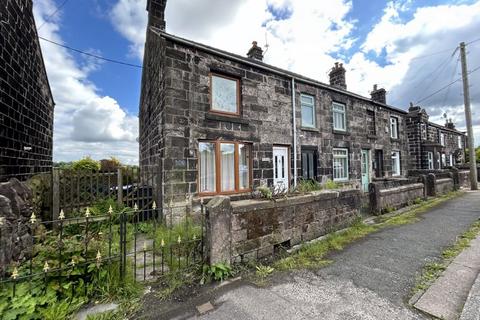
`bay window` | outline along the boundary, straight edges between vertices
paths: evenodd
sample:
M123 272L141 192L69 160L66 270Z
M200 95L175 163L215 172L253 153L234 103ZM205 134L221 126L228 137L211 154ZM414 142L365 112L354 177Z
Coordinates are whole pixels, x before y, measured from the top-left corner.
M349 177L348 172L349 168L348 167L348 149L340 148L334 148L333 151L333 180L336 181L347 181Z
M208 194L231 193L246 191L250 190L251 178L251 146L247 144L235 142L211 141L199 142L199 181L200 185L199 192L202 194Z

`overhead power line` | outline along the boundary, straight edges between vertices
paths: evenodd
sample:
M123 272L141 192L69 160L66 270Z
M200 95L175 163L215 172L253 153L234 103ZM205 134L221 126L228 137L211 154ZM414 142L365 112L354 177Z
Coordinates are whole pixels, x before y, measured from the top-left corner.
M50 18L54 16L69 0L64 0L54 11L45 18L43 22L37 29L38 32L48 21L49 23Z
M137 68L144 68L140 65L138 65L125 62L113 59L104 57L90 53L77 49L71 47L45 38L40 36L39 35L39 39L40 39L47 42L64 48L81 54L105 61L118 64Z
M448 88L457 82L461 81L462 79L463 78L459 78L455 80L441 88L429 95L423 98L416 102L416 104L418 104L426 100L444 90ZM480 70L480 66L468 72L468 74L470 74L479 70Z

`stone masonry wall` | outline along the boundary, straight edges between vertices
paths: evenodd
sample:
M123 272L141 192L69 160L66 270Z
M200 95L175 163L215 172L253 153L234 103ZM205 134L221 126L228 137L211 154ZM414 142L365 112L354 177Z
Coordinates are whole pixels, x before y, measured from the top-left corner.
M171 202L179 215L190 198L198 196L198 142L202 140L217 140L246 142L252 144L252 187L255 188L262 184L273 185L273 145L292 146L293 137L291 80L287 77L226 58L183 44L157 33L165 54L163 61L164 84L162 88L163 104L156 104L162 114L160 125L149 123L141 116L140 140L141 148L141 166L146 164L148 148L158 141L160 152L155 153L153 159L162 166L163 208ZM332 178L333 157L332 152L333 147L349 148L349 179L359 181L361 148L371 150L370 160L373 160L375 148L383 150L385 176L391 175L391 150L400 150L402 174L406 171L407 161L406 133L403 113L371 101L297 80L295 91L296 96L298 177L301 177L301 149L303 145L318 150L317 179ZM241 95L240 116L234 117L210 113L210 72L223 74L240 80ZM316 128L312 129L301 128L300 93L307 93L315 96ZM332 101L344 103L347 109L347 133L333 132ZM376 136L370 135L364 125L367 109L375 112ZM390 114L399 118L399 139L391 139L389 131ZM147 137L151 125L161 130L161 137L153 135ZM293 168L293 150L290 154L290 167ZM144 89L145 95L149 89Z
M445 194L454 190L454 183L452 178L444 178L442 179L437 179L436 182L436 195L440 195Z
M15 176L20 179L25 179L33 173L51 171L52 161L52 139L54 104L43 61L32 10L32 0L17 0L13 1L2 1L0 8L0 149L0 181L5 181L11 176Z
M231 231L231 250L232 262L261 258L272 255L279 246L288 247L317 238L330 232L347 226L358 216L360 204L360 190L346 190L344 191L329 191L275 201L251 200L232 202Z

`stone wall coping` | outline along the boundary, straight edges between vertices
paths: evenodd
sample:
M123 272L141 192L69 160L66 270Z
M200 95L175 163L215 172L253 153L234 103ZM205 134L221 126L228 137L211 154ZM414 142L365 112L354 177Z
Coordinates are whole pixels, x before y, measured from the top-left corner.
M440 179L437 179L436 182L437 184L452 183L453 183L453 179L451 178L444 178Z
M345 190L327 190L312 192L313 193L298 196L280 199L277 199L273 201L264 199L252 199L236 201L231 202L233 213L241 213L248 212L265 209L273 208L277 208L295 205L317 201L333 199L342 197L347 195L352 192L354 193L358 192L358 189L347 189Z
M386 189L382 189L379 191L381 196L386 196L395 193L404 192L416 189L423 189L424 187L423 183L412 183L414 184L405 185L397 187Z

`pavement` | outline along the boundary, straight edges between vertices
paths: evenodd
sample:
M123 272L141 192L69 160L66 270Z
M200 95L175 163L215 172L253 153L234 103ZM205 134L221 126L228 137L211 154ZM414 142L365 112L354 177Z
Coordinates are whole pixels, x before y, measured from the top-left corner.
M269 287L261 288L245 282L236 283L232 288L217 291L174 306L168 313L162 313L161 304L151 304L145 305L140 319L200 319L204 320L225 319L356 319L431 319L428 315L422 313L408 305L416 279L421 273L423 266L439 257L444 249L454 243L456 237L468 229L480 216L480 192L467 192L460 197L446 202L421 215L421 220L413 224L386 228L371 234L344 249L329 256L334 262L326 267L315 271L299 271L275 274ZM214 309L200 316L195 306L211 302Z
M414 305L417 309L441 319L448 320L454 320L458 319L462 312L465 302L480 271L480 236L470 242L470 246L463 251L453 260L442 274L424 293ZM479 313L479 308L475 313ZM476 300L480 297L474 297Z

